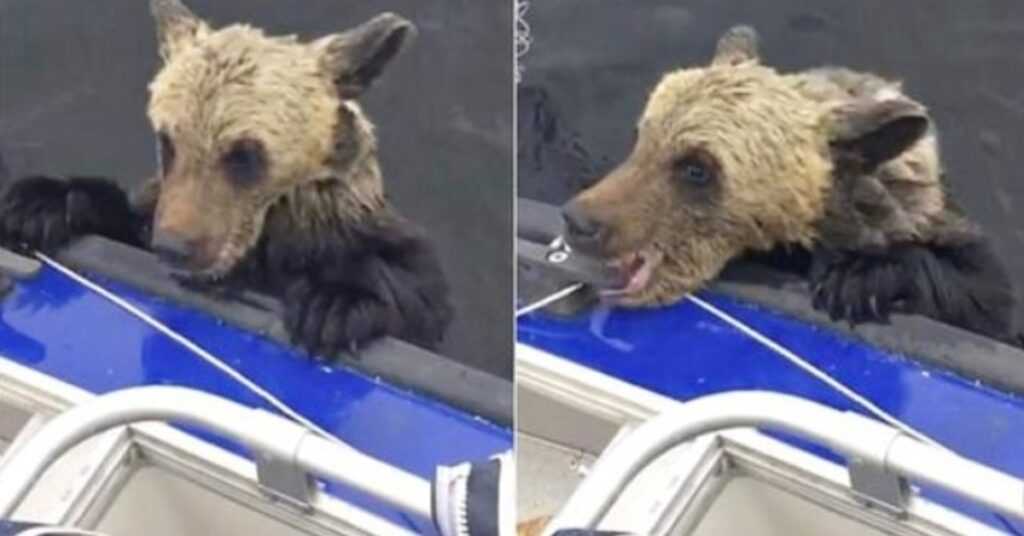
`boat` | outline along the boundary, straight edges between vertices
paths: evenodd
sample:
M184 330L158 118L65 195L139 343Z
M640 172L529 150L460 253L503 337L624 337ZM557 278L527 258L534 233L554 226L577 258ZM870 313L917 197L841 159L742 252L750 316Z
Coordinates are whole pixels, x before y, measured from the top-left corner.
M517 442L519 481L519 520L541 527L537 533L678 535L907 534L1023 534L1024 526L1024 461L1018 445L1024 430L1024 351L917 316L895 316L890 325L849 326L835 323L813 309L805 285L797 278L752 265L732 265L714 284L676 304L641 310L614 308L588 296L588 285L603 278L600 265L565 247L556 207L520 198L518 231Z
M464 464L491 460L512 448L512 384L397 340L384 339L353 355L314 359L288 344L273 299L249 293L215 296L177 284L150 253L98 237L86 237L53 256L28 259L0 251L0 265L12 283L0 303L0 502L5 534L135 534L366 535L439 534L438 526L459 513L440 510L433 491L441 481L457 491Z

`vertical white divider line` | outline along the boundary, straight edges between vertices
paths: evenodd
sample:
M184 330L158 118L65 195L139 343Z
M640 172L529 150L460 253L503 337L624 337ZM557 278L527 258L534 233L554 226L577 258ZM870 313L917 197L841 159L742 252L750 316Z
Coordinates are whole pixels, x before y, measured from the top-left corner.
M532 40L531 30L526 18L529 7L529 0L516 0L514 8L515 12L514 45L515 43L515 63L514 80L516 85L521 83L523 74L525 67L523 60L529 50Z

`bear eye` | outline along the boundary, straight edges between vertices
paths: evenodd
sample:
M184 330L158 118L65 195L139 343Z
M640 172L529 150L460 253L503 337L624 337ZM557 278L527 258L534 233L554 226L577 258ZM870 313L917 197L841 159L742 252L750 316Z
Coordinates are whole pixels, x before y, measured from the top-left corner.
M157 146L158 168L162 176L166 176L170 172L173 167L176 154L174 144L166 132L161 131L157 135Z
M716 180L717 176L716 167L702 155L696 154L691 154L676 161L675 166L675 173L678 178L686 183L698 186L705 186Z
M242 185L248 185L259 181L267 175L268 161L263 143L258 140L245 138L235 141L226 153L222 156L221 163L225 173L232 181Z

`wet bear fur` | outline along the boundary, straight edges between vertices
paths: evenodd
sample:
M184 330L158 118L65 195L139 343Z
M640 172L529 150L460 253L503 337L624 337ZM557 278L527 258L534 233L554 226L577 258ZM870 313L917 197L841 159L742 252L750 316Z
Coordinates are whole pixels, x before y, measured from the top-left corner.
M239 24L213 29L176 0L151 1L163 66L150 85L148 115L156 133L159 173L131 196L109 179L30 177L9 184L0 203L0 243L20 251L52 252L79 236L92 233L153 250L183 283L218 292L244 288L266 291L282 298L286 325L294 341L318 356L333 356L340 350L355 350L377 337L391 335L430 349L439 344L452 316L447 285L434 250L417 227L400 216L384 196L374 128L354 99L364 92L415 31L410 22L393 14L383 14L356 28L306 43L292 37L272 37L251 26Z
M621 288L605 289L606 298L626 306L650 306L675 302L714 278L729 261L749 254L791 253L810 280L814 306L848 322L887 321L892 312L923 315L1007 342L1020 343L1013 321L1015 297L1010 278L983 231L956 209L944 186L936 129L925 107L907 95L900 84L872 74L831 67L784 74L760 63L756 32L742 25L722 35L710 66L680 69L665 75L652 92L637 126L637 139L630 157L594 185L578 194L563 208L567 238L574 248L604 259L623 274Z

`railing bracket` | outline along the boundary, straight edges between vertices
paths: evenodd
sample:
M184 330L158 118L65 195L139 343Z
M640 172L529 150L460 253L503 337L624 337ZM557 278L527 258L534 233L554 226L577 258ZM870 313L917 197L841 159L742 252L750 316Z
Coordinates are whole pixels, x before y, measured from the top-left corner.
M869 506L878 508L898 517L902 518L906 517L910 494L910 487L906 478L886 471L884 468L860 458L851 458L848 465L851 486L855 495Z
M312 504L315 486L315 482L311 476L293 463L275 457L265 453L256 453L257 475L259 483L264 492L274 499L287 504L305 513L313 510Z

